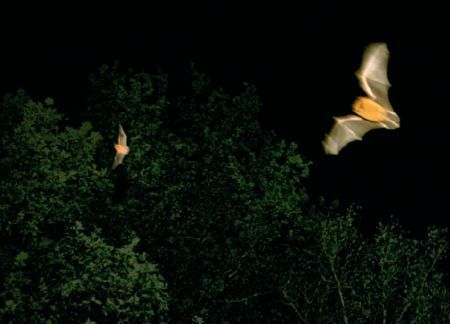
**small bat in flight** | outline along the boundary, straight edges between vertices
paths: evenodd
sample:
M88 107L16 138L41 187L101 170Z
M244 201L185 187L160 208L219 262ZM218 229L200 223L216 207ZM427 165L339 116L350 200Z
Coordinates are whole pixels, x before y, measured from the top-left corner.
M112 167L112 169L114 169L120 164L122 164L125 157L129 152L129 148L127 145L127 137L125 133L121 124L119 124L119 126L118 143L114 145L116 152L116 153Z
M357 140L361 140L364 135L371 130L380 128L391 129L399 128L400 119L393 109L388 98L388 92L391 85L387 76L387 70L389 55L388 49L386 43L375 43L368 46L364 53L361 67L356 73L361 87L367 95L367 97L357 97L352 106L354 114L338 117L334 117L335 122L329 134L326 135L323 145L326 154L337 155L341 149L351 142Z

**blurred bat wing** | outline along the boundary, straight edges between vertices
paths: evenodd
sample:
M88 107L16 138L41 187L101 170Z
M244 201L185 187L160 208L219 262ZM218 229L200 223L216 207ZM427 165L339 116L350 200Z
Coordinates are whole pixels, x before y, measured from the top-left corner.
M386 128L386 125L381 123L368 121L355 115L349 115L341 117L335 117L335 122L329 134L327 134L323 142L323 146L326 154L337 155L343 147L345 147L349 143L356 140L362 140L362 138L368 131L379 128Z
M362 63L360 68L356 73L360 83L361 88L365 91L368 96L375 100L381 105L387 109L393 111L392 107L388 98L388 92L391 85L388 79L387 72L389 56L389 52L386 43L375 43L368 46L363 55Z
M122 164L125 156L124 154L116 153L112 167L112 169L114 169L120 164Z
M118 144L125 146L127 146L127 138L126 133L125 133L121 124L119 124L119 129L118 140Z

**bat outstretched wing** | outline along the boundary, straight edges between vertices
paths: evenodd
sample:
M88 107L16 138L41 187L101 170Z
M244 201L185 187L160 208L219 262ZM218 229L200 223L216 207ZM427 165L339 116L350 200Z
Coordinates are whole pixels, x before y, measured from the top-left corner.
M346 115L348 116L335 117L335 122L329 134L327 134L323 142L323 146L326 154L337 155L341 149L351 142L357 140L362 140L362 138L368 131L379 128L386 128L385 124L377 122L368 121L356 115Z
M119 129L118 140L118 144L120 145L127 146L127 137L121 124L119 124Z
M125 155L126 154L116 153L113 163L112 167L113 171L119 164L122 164L125 156Z
M364 52L361 66L359 70L355 73L359 80L361 87L367 95L389 111L393 111L393 110L388 97L388 92L391 85L388 79L387 71L389 56L389 51L385 43L375 43L368 46Z

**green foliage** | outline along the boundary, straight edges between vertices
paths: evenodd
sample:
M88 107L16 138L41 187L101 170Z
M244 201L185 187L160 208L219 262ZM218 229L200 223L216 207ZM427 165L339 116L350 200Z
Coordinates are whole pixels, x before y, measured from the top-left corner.
M86 120L79 129L59 129L60 117L49 99L43 104L30 101L22 93L5 98L0 115L8 127L2 129L0 167L3 183L0 207L0 224L3 235L0 253L3 282L0 292L0 317L6 321L62 321L65 314L78 321L207 323L224 322L357 322L449 323L450 306L441 265L449 249L443 231L431 229L426 240L413 240L396 225L381 225L373 238L364 237L352 223L357 214L353 209L343 212L334 206L311 202L304 186L309 164L298 153L296 145L287 143L261 128L258 122L260 103L255 87L244 83L241 92L232 96L216 86L202 74L192 70L191 92L183 96L170 96L167 76L123 71L117 65L102 68L91 77L92 88ZM110 173L119 121L124 127L131 150L123 166Z
M41 242L39 251L19 252L5 281L5 289L1 296L5 306L1 311L0 316L13 322L29 321L74 322L91 320L101 322L147 322L162 314L167 308L167 299L164 282L158 273L154 264L148 262L144 254L134 252L138 239L123 247L117 248L107 244L96 232L86 235L80 222L76 222L74 228L57 243L47 240Z
M90 123L83 123L79 129L67 128L62 131L58 128L61 117L54 108L50 99L45 104L29 100L21 91L16 96L6 96L0 111L1 119L6 121L8 128L2 129L0 166L2 179L0 207L0 227L2 234L0 250L1 263L0 316L3 322L79 321L84 320L145 321L164 314L167 307L165 283L158 274L155 265L147 260L144 254L132 251L138 241L121 248L117 248L105 242L96 228L108 228L114 211L111 207L112 182L106 169L97 167L93 157L101 140L100 133L93 132ZM88 235L83 233L81 224L85 224L89 231L96 231Z
M121 207L127 211L127 221L121 223L120 231L136 231L151 255L160 265L169 286L173 319L189 321L195 316L218 320L233 316L252 319L256 316L264 317L264 307L257 299L248 306L257 308L250 312L243 312L242 304L235 301L255 294L269 296L277 287L277 278L269 276L267 271L280 271L288 261L282 252L288 238L290 225L300 218L307 196L301 182L308 172L307 165L296 152L295 144L289 145L260 129L257 119L260 104L254 86L244 85L243 92L236 96L230 96L221 89L213 89L203 75L193 72L193 95L173 100L177 103L165 114L154 114L151 107L160 107L161 99L157 96L142 96L140 103L130 99L133 93L142 92L129 87L130 81L125 78L116 79L117 83L104 79L105 74L113 77L118 72L116 67L107 72L102 69L94 85L103 92L94 91L89 103L101 111L111 110L111 116L136 116L136 121L130 121L129 133L131 152L126 164L127 174L131 186ZM141 77L140 82L133 85L139 89L149 89L152 77ZM149 107L146 114L136 114L133 107ZM107 107L103 103L122 102ZM153 124L159 126L158 133L154 132ZM262 281L256 292L257 281ZM170 121L164 117L173 114ZM149 123L137 123L146 119ZM117 88L127 90L118 92ZM109 131L100 129L102 133Z
M22 241L32 240L43 234L50 235L49 228L62 234L64 227L73 225L74 220L96 219L100 215L96 212L107 204L112 186L105 171L97 168L92 157L101 138L100 133L92 132L91 124L85 123L78 129L68 128L61 133L57 127L61 117L52 106L32 101L20 93L15 97L7 97L2 107L2 120L5 114L10 115L15 109L22 117L15 126L11 125L5 130L1 138L2 156L0 163L2 179L2 194L1 217L2 231Z
M305 322L333 322L362 323L373 322L392 323L447 323L449 319L449 294L443 283L443 272L439 267L448 253L445 230L430 229L426 241L408 238L395 223L388 225L380 224L378 230L372 239L365 239L353 225L354 211L350 209L347 214L334 217L328 214L316 213L314 221L310 223L312 228L318 234L310 252L312 256L304 258L307 271L294 271L284 289L286 297L296 309L298 318Z

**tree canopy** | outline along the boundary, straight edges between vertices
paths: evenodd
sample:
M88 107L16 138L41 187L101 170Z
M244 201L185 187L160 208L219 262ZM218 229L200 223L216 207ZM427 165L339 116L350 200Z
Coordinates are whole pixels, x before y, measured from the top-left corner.
M0 207L1 246L0 319L4 322L169 322L178 323L229 322L391 322L444 323L450 321L450 306L443 265L449 249L444 229L430 229L426 240L413 239L394 222L380 225L373 237L364 237L353 223L359 211L355 208L341 209L326 201L315 202L310 199L305 184L311 163L302 158L295 143L288 143L260 125L257 118L261 105L255 86L243 84L239 93L231 94L216 86L204 75L192 69L187 92L174 94L167 76L161 73L150 74L120 69L118 65L102 67L91 76L91 90L86 109L79 109L85 121L76 128L59 113L53 100L33 101L22 91L4 97L0 110L2 125L0 132L0 166L2 181ZM111 166L119 121L127 133L130 152L123 165L112 171Z

